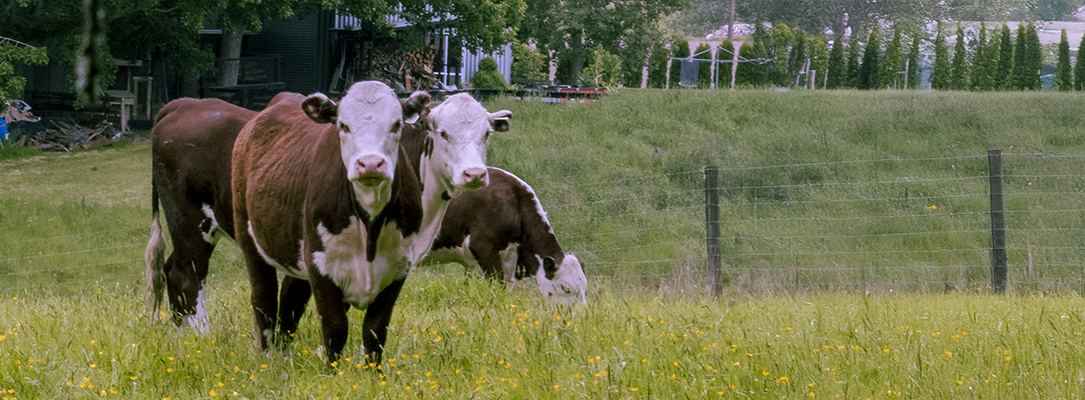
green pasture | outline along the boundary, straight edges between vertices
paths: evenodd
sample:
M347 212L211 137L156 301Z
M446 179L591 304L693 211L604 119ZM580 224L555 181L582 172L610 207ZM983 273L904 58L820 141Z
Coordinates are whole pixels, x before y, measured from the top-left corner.
M809 92L624 90L589 104L548 104L501 99L487 103L489 110L513 110L512 131L493 135L489 163L515 173L534 186L565 249L577 251L591 282L586 306L547 305L529 282L505 288L451 265L417 269L408 280L391 326L386 358L378 367L358 359L361 316L353 310L349 360L331 370L321 364L319 323L310 312L288 354L265 354L253 348L247 283L238 251L225 241L212 259L211 332L201 337L145 314L142 269L150 215L150 147L145 143L67 154L37 154L8 146L0 156L0 396L19 399L97 397L142 398L338 398L1028 398L1085 397L1083 334L1083 192L1085 95L1055 93ZM992 148L1003 149L1010 262L1010 296L989 295L989 228L986 154ZM720 166L722 243L726 286L721 301L705 296L703 166Z

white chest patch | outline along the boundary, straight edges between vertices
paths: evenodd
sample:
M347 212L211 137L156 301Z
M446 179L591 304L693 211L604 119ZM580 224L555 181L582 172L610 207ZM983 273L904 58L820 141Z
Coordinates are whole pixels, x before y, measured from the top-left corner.
M213 211L208 204L203 204L202 207L203 214L206 216L209 227L207 230L201 232L203 239L208 243L215 245L223 237L229 237L219 224L216 219Z
M378 294L393 281L405 277L409 270L408 255L413 237L404 237L394 222L383 226L376 242L377 249L373 262L367 261L367 235L361 222L355 217L351 217L350 225L337 235L331 233L321 224L316 228L325 250L313 253L313 264L323 274L329 277L344 293L344 300L355 307L363 308L373 301Z

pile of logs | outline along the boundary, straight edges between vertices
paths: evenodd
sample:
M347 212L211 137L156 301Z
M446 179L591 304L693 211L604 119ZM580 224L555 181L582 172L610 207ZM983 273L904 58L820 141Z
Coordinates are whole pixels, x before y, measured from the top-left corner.
M52 121L56 129L48 129L38 132L32 137L26 139L26 145L47 152L67 152L78 146L88 149L97 148L111 145L114 137L119 131L109 122L103 121L94 128L88 128L75 124L70 124L60 121Z
M428 90L436 84L437 78L433 70L433 65L438 48L433 44L410 51L402 51L395 42L383 42L381 43L354 43L349 52L345 51L339 67L334 73L330 91L336 91L343 86L349 86L354 80L362 78L380 81L402 92L409 92L417 90ZM353 61L343 69L347 58Z

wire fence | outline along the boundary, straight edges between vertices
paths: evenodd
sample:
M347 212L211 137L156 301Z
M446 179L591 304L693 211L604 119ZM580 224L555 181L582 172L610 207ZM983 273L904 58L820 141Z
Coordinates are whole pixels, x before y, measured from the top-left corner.
M988 158L984 154L947 158L899 158L718 168L718 202L707 205L703 170L683 171L579 184L535 188L565 251L577 253L589 277L658 290L705 291L710 285L706 239L706 206L718 206L720 233L720 279L725 289L740 292L806 291L911 292L990 290L992 279L992 234ZM1002 161L1008 290L1019 292L1044 291L1085 291L1085 173L1085 155L1005 154ZM0 287L20 292L97 282L128 282L140 287L147 226L7 242L0 252ZM242 279L243 269L237 250L223 243L212 260L212 273L230 271Z

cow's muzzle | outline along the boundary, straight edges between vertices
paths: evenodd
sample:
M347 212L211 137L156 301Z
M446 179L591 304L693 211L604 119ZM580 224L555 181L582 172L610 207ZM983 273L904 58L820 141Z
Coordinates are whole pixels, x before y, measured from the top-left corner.
M474 190L486 186L488 183L488 174L486 168L479 168L470 168L463 171L462 176L464 183L463 188L469 190Z
M388 175L388 162L382 157L374 155L368 155L358 159L354 165L358 178L355 179L366 187L374 187L378 186L390 178Z

